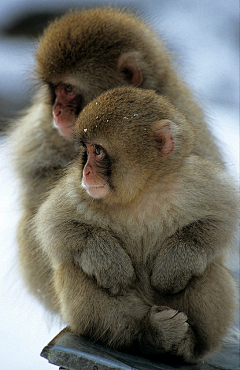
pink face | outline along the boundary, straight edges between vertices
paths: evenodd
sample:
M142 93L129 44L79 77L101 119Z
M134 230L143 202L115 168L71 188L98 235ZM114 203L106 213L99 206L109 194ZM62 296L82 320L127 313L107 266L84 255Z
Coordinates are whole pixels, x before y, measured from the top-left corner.
M108 178L106 174L107 170L107 163L106 165L107 154L101 146L92 144L86 144L87 150L87 154L88 156L87 161L83 169L82 186L91 197L95 199L100 199L106 197L110 191L110 187L108 182Z
M56 96L52 112L53 113L54 125L59 131L62 135L70 139L73 139L74 127L77 116L79 102L80 98L79 94L74 91L74 87L72 85L68 85L63 83L61 83L56 86L55 91L55 96Z

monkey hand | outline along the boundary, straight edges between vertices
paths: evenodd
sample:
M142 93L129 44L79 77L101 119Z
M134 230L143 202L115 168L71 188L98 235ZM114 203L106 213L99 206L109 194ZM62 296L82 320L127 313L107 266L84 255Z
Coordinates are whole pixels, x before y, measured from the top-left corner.
M207 259L205 255L201 255L198 253L194 253L194 251L185 244L181 244L181 243L176 246L168 246L167 250L160 251L158 255L154 262L151 278L151 285L160 292L174 294L179 292L185 288L187 284L193 276L197 276L201 275L204 271L207 265Z
M98 232L95 236L88 239L86 246L80 256L76 257L78 263L86 274L96 279L97 284L101 287L109 290L114 295L123 294L126 289L135 279L135 272L130 258L121 246L118 239L106 232Z

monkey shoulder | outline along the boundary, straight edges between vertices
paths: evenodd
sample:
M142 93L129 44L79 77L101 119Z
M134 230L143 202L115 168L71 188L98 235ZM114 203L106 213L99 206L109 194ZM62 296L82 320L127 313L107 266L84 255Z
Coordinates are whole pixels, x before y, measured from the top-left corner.
M189 184L190 186L194 185L198 189L202 188L214 193L222 192L221 190L225 191L226 188L228 191L235 190L236 188L232 177L227 170L212 161L202 158L198 156L193 155L186 158L181 170L182 174L181 176L185 183Z
M143 196L136 208L136 212L143 221L143 223L161 223L165 229L167 225L172 225L171 228L178 227L182 227L199 220L206 219L225 219L229 213L234 221L237 217L237 195L236 188L231 177L222 167L215 165L211 162L194 155L186 158L179 169L164 178L161 178L159 182Z
M215 164L211 161L195 156L190 156L186 159L181 171L181 175L179 178L184 196L190 207L194 207L200 211L203 210L204 213L214 214L214 212L217 214L231 211L235 218L237 210L236 201L238 197L237 194L237 188L231 175L227 171L217 164Z

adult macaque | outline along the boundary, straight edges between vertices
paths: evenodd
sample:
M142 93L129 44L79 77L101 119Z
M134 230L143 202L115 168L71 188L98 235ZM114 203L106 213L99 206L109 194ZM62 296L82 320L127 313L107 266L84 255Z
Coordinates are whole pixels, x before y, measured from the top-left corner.
M76 124L77 156L39 210L31 227L50 266L54 271L53 279L61 316L75 333L85 335L118 349L139 350L144 353L158 355L164 353L175 355L188 362L195 362L217 348L232 321L235 307L235 289L233 279L223 264L223 260L236 232L237 214L236 192L228 175L209 161L194 154L195 140L195 130L182 114L165 98L150 90L143 90L131 87L123 87L108 91L89 104L80 114Z
M10 138L13 149L16 170L21 181L21 205L23 212L18 231L19 254L23 276L30 291L52 311L57 311L54 292L52 288L52 271L41 252L36 241L29 232L29 223L47 193L61 176L62 168L74 158L73 132L76 118L85 105L108 89L122 85L132 85L145 89L153 89L169 98L172 103L178 107L196 129L198 138L194 144L193 152L201 157L222 164L221 157L211 135L204 121L203 114L194 101L190 92L177 75L161 40L156 37L148 27L133 15L118 10L97 8L80 12L71 12L51 24L44 33L36 50L36 74L40 87L32 105L26 114L19 121Z

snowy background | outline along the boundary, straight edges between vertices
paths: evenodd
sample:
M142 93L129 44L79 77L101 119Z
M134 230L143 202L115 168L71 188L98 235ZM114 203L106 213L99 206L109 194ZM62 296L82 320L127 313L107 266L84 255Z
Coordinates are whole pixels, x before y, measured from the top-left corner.
M207 115L209 123L218 138L230 171L238 180L239 154L239 81L238 75L239 67L239 41L238 37L239 13L238 0L155 0L128 2L121 0L114 3L121 5L129 5L140 12L164 38L171 51L175 53L182 76L195 91ZM63 326L56 318L51 318L37 302L27 294L19 276L16 257L16 227L19 216L17 201L17 183L9 167L8 149L1 145L0 194L0 329L0 370L37 370L58 369L39 356L42 349ZM32 70L34 61L33 57L36 39L25 35L27 31L31 32L38 23L35 19L31 25L25 20L21 25L18 21L27 15L33 17L39 14L39 32L42 22L49 15L63 12L70 7L84 7L84 1L58 0L1 0L0 5L0 126L4 130L7 117L15 115L15 111L26 104L31 94L31 79L27 74ZM231 268L236 271L238 267L238 258L231 258ZM108 1L94 1L94 5L108 4ZM92 1L86 1L88 7ZM12 27L20 24L22 27ZM0 144L4 144L2 137Z

